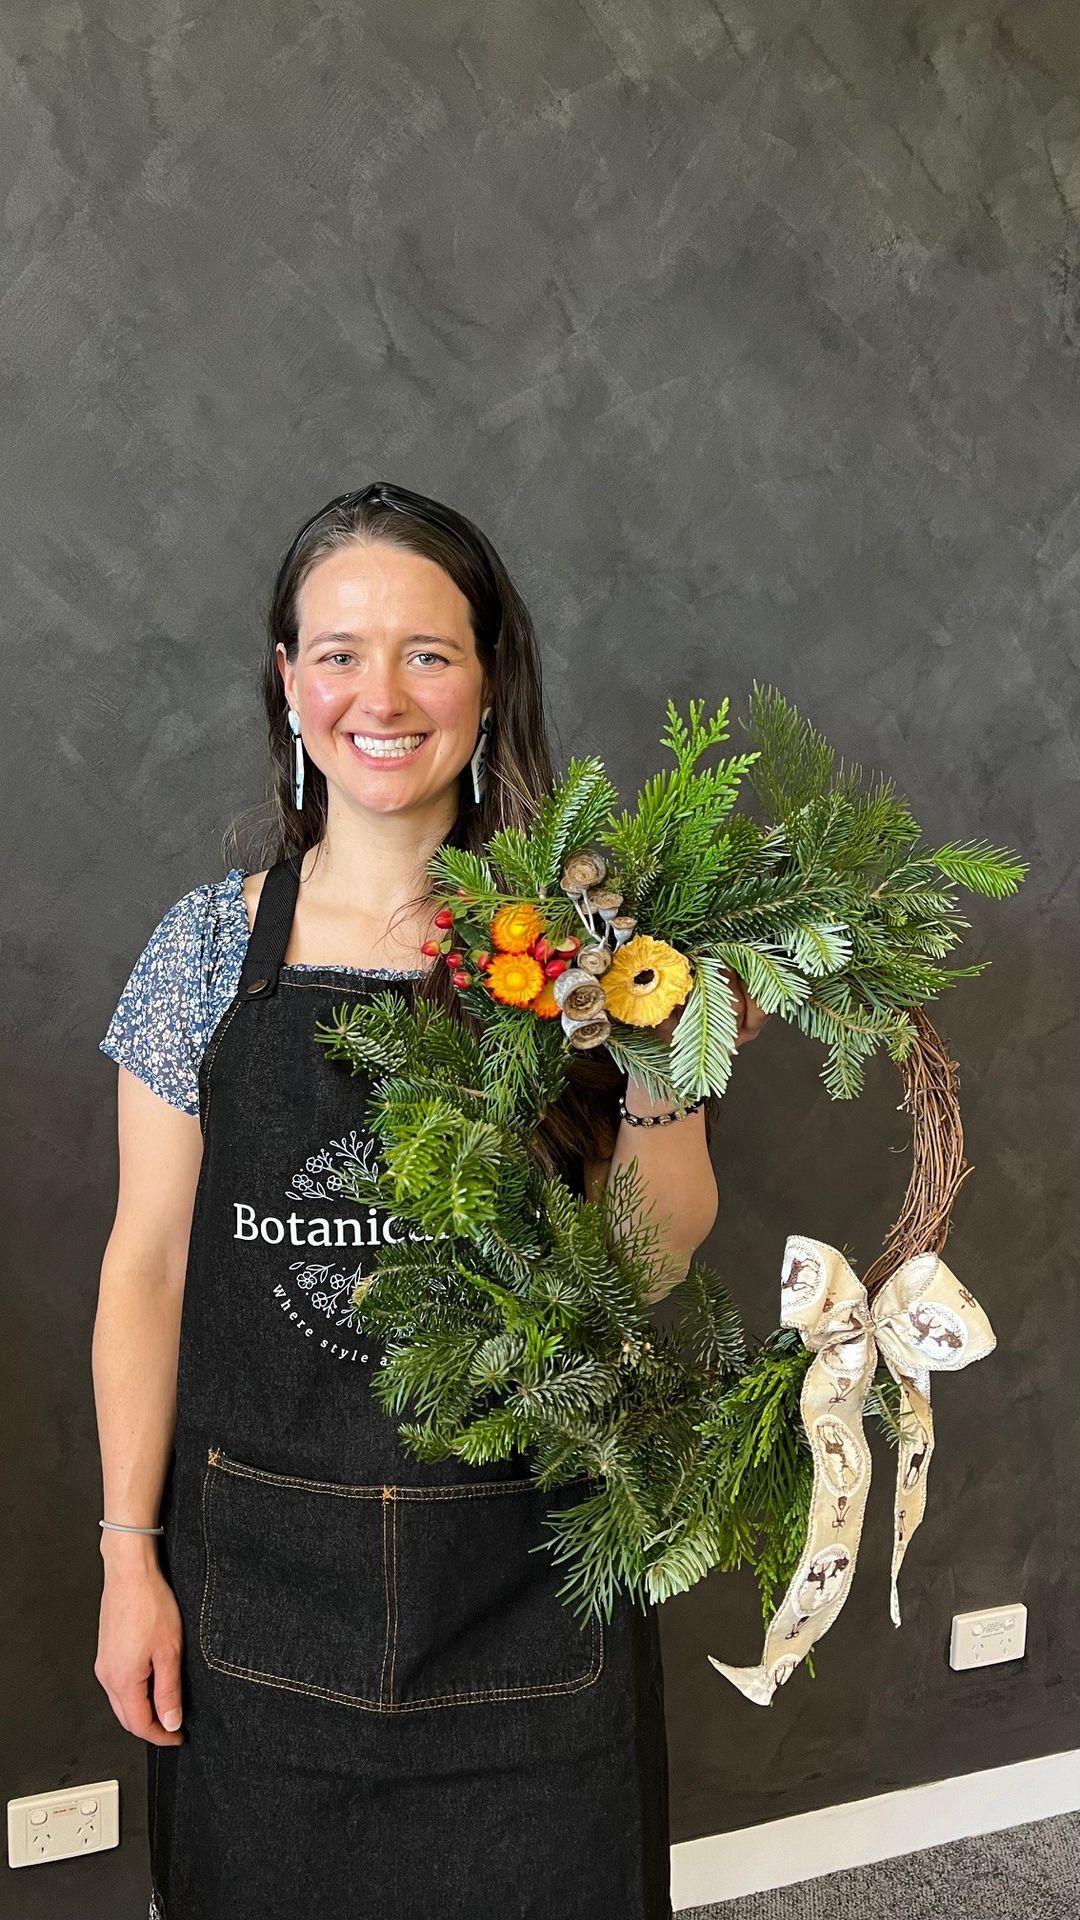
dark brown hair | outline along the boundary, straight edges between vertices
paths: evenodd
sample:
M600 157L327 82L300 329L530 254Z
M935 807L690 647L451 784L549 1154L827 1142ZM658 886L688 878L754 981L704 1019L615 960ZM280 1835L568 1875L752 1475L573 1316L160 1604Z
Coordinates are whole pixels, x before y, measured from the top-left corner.
M385 541L438 563L468 600L476 649L492 689L484 797L477 806L467 765L461 776L457 817L442 843L481 854L493 834L510 826L526 829L555 777L544 714L541 661L529 610L491 544L469 519L437 501L382 482L330 501L299 530L280 564L266 615L267 647L262 670L262 691L268 726L270 824L260 852L266 866L315 846L326 832L327 796L325 777L309 758L305 765L303 807L297 810L293 801L292 748L285 694L275 655L280 643L292 664L298 648L298 592L317 562L349 544ZM624 1080L609 1054L599 1049L571 1056L568 1085L543 1116L531 1148L545 1172L560 1172L578 1187L577 1157L605 1159L612 1155L618 1128L617 1098ZM417 996L435 1003L476 1032L479 1026L466 1011L441 959L414 982ZM419 912L432 897L427 888L401 907L399 914Z

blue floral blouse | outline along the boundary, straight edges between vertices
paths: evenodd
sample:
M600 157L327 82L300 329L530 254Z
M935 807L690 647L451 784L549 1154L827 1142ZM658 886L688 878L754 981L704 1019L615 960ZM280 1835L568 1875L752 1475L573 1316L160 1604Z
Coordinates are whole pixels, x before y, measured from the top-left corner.
M248 918L242 890L245 869L231 868L222 880L196 886L165 912L137 960L98 1048L141 1080L168 1103L192 1115L198 1115L198 1074L203 1053L224 1011L235 995L249 936ZM288 963L299 971L325 971L368 978L419 978L422 969L366 969L344 966L320 967L315 963Z

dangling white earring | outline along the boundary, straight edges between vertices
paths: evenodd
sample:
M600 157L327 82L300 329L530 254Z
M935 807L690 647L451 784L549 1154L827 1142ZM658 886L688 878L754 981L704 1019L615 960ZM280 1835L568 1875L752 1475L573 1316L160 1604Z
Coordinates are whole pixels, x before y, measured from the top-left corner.
M298 712L290 707L288 711L289 724L294 736L294 803L298 810L302 808L304 784L304 757L300 731L300 718Z
M480 722L480 734L470 762L474 799L477 804L481 804L486 788L487 755L488 741L491 729L492 706L486 706L483 711Z

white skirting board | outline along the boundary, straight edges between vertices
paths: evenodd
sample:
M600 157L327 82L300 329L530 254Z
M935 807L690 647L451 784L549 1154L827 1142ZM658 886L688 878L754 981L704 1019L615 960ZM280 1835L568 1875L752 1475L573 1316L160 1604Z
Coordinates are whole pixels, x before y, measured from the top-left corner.
M819 1877L983 1833L994 1832L1080 1809L1080 1749L959 1776L672 1845L672 1904L676 1913Z

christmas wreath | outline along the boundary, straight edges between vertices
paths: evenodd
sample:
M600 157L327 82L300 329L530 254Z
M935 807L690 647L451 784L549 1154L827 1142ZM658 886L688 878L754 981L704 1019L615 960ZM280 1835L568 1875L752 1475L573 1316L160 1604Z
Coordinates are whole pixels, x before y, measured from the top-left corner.
M450 966L468 1021L392 988L338 1009L316 1034L328 1057L370 1077L369 1124L381 1149L377 1172L350 1169L344 1188L358 1204L394 1211L409 1231L384 1248L355 1292L357 1325L386 1344L387 1359L370 1384L415 1458L490 1463L523 1451L543 1488L584 1481L584 1499L551 1515L545 1550L569 1570L560 1595L581 1617L610 1614L617 1589L659 1604L715 1569L752 1568L767 1630L761 1663L746 1669L710 1660L754 1702L766 1704L837 1616L850 1590L871 1472L863 1415L875 1415L897 1453L891 1612L899 1626L896 1574L922 1513L933 1437L929 1373L963 1368L995 1346L985 1313L940 1258L965 1166L955 1065L927 1017L924 1004L983 965L949 969L940 963L961 938L956 888L997 898L1016 891L1027 865L984 843L924 848L918 825L890 782L836 767L834 749L776 690L754 687L745 726L755 750L702 768L702 756L728 738L728 701L709 720L693 699L686 722L669 699L663 741L676 765L648 779L628 813L597 757L572 760L529 826L493 835L482 856L445 845L429 861L439 937L425 949ZM678 1321L656 1326L649 1305L659 1227L642 1209L636 1160L618 1167L598 1199L581 1198L529 1152L540 1118L565 1085L573 1053L601 1046L658 1101L683 1103L724 1094L735 1055L734 973L757 1002L826 1048L821 1078L834 1100L860 1095L866 1058L882 1047L901 1072L913 1135L907 1200L863 1280L837 1248L791 1234L781 1261L781 1326L753 1351L728 1289L697 1260L677 1289ZM746 777L766 818L762 824L734 810ZM654 1031L682 1005L670 1044Z

